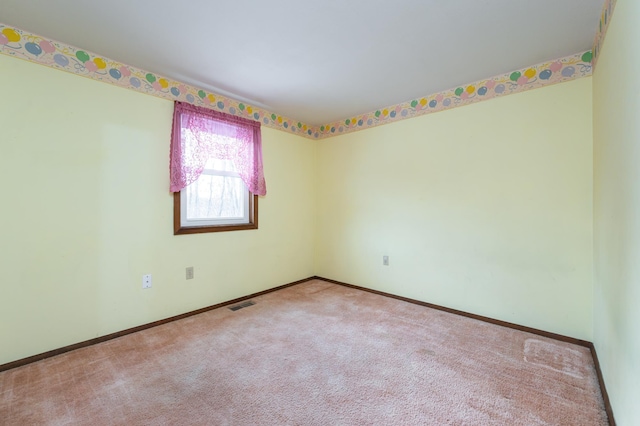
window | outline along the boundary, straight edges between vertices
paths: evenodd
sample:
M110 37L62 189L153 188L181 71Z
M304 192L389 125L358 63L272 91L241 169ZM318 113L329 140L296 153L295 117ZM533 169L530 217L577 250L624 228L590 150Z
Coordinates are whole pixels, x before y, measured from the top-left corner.
M258 195L266 195L266 189L262 167L260 124L253 121L177 102L175 106L171 146L171 190L174 194L174 235L249 229L258 229Z
M174 194L174 231L175 235L182 234L226 231L258 228L258 197L251 194L230 161L211 158L208 162L199 178L182 190Z

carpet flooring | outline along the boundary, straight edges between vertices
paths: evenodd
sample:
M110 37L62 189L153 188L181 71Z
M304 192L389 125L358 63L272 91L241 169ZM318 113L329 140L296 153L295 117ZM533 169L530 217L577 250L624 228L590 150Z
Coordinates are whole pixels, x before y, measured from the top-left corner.
M608 425L591 354L586 348L318 280L313 280L252 299L256 304L236 311L221 308L0 373L0 425L528 425Z

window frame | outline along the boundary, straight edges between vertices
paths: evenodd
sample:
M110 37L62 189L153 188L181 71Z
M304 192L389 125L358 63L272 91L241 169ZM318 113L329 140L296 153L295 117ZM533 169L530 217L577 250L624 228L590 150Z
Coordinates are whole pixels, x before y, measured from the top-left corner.
M174 235L183 235L205 233L217 232L236 231L243 230L258 229L258 195L252 194L247 190L249 193L249 222L245 224L228 224L214 225L192 226L182 226L181 213L181 191L173 193L174 199Z

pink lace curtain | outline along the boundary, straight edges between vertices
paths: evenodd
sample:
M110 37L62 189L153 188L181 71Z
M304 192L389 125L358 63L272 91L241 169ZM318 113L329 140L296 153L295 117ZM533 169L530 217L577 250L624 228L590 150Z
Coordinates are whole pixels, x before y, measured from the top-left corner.
M233 161L237 171L251 193L258 195L266 195L266 187L263 170L260 123L255 121L179 102L175 102L170 157L170 192L178 192L198 179L202 172L208 159L212 157L220 159Z

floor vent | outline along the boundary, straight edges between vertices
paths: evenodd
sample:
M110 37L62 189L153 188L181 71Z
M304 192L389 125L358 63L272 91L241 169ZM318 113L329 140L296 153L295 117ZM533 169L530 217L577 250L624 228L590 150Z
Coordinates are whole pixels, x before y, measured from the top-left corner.
M229 307L230 310L235 311L254 305L255 305L255 302L251 301L246 301L239 304Z

